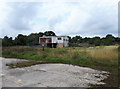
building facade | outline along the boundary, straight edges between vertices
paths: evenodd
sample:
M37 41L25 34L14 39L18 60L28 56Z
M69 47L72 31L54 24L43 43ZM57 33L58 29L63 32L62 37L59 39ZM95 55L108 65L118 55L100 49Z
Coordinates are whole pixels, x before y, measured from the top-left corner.
M44 37L39 37L39 42L40 46L43 46L53 48L57 48L68 47L69 42L69 38L66 36L42 36Z

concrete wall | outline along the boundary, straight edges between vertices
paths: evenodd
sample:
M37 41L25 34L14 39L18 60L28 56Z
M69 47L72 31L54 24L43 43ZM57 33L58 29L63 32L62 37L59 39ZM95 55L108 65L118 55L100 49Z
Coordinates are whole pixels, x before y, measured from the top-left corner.
M52 43L63 43L63 37L52 37ZM58 40L58 38L61 38L61 40Z
M57 37L52 37L52 43L57 43Z
M67 47L69 42L69 38L68 37L64 37L63 40L64 47Z

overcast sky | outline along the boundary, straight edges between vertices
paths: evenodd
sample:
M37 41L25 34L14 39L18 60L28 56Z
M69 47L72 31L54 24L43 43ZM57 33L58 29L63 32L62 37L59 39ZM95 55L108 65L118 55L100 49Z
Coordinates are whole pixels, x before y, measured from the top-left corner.
M118 36L118 1L120 0L79 0L72 2L74 1L65 0L59 1L61 0L51 0L53 1L49 1L43 2L42 1L36 2L4 2L0 3L0 29L2 32L0 36L0 37L4 37L6 35L10 37L15 37L19 34L21 33L25 35L27 35L31 33L37 33L47 31L53 31L58 35L62 36L65 35L72 36L79 35L83 37L88 36L86 37L100 36L104 36L107 34L113 34L114 36Z

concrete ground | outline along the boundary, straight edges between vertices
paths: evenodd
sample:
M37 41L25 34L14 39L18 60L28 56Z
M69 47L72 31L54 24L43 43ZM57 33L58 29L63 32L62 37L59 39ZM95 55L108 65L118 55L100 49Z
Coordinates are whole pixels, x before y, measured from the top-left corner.
M104 83L100 81L108 77L101 74L106 73L108 73L104 71L100 71L85 67L73 66L74 65L62 64L42 64L31 66L32 67L18 68L10 69L6 64L10 63L14 63L23 61L27 61L25 60L9 58L0 58L0 61L2 61L2 72L0 72L0 79L2 76L2 87L87 87L91 84L104 84Z

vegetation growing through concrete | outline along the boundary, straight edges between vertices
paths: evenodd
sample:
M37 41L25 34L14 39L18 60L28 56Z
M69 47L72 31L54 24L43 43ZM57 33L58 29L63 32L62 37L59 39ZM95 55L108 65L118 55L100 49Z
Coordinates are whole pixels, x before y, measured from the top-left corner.
M9 66L14 67L14 66L19 67L25 67L37 64L46 63L64 63L76 65L90 67L95 69L109 71L110 73L110 77L108 79L104 80L107 84L103 86L117 86L118 82L118 46L105 46L87 47L75 47L57 48L45 48L44 52L43 50L42 52L42 48L35 47L19 46L14 46L12 47L3 47L2 54L3 57L14 58L24 59L33 60L30 62L28 62L19 64L12 64ZM33 61L34 60L34 63Z

